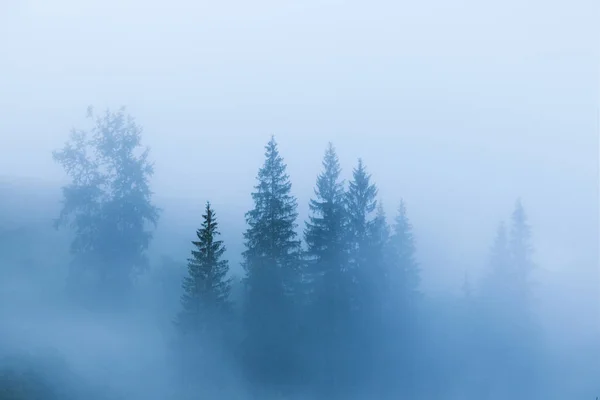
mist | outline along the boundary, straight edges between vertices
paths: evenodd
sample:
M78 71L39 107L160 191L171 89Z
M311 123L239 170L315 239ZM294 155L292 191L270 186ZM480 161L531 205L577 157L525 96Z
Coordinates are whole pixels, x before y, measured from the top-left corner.
M600 56L599 5L594 0L479 3L474 1L409 3L385 1L223 2L72 1L11 0L0 3L0 374L0 399L185 399L190 398L407 399L595 398L600 395L600 213L599 156ZM194 256L208 209L214 211L217 224L209 242L222 241L223 250ZM266 176L283 184L278 192L266 190ZM264 226L283 227L278 237Z

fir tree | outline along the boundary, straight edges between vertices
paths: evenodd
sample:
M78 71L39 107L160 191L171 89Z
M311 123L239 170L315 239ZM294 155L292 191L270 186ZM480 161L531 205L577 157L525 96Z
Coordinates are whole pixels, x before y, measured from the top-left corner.
M499 307L503 308L505 312L523 310L527 308L529 297L529 278L533 269L531 237L531 233L527 218L521 202L517 201L511 219L510 232L508 232L504 223L500 224L491 250L490 271L484 286L485 295Z
M371 175L367 171L363 163L362 159L358 159L358 165L353 171L353 178L350 182L348 191L346 197L350 231L353 242L353 251L355 258L360 251L360 248L365 246L368 240L368 236L373 220L372 214L377 209L377 203L376 199L378 191L375 185L371 183Z
M399 384L405 388L414 388L415 382L408 378L420 361L418 351L420 343L418 338L422 328L417 318L418 314L420 275L419 265L416 259L416 248L412 225L408 217L406 206L402 199L395 218L389 243L389 270L391 291L389 292L390 302L389 312L393 316L390 328L395 340L389 351L393 354L396 361L396 366L403 376L397 379Z
M345 323L349 313L348 294L349 285L347 270L347 247L345 199L344 184L340 177L341 170L335 148L329 143L322 162L323 170L317 177L314 195L309 204L310 215L304 233L307 246L307 259L311 280L312 293L309 323L320 328L307 333L305 339L316 358L311 360L312 368L324 391L331 395L339 379L339 355L347 351L343 346L342 340L343 334L347 329Z
M376 215L371 230L372 242L376 244L377 246L382 247L387 244L391 234L390 230L390 226L388 225L387 218L384 207L382 201L378 201L376 211Z
M373 214L377 207L377 203L376 198L378 191L375 185L371 183L371 177L368 173L361 159L359 159L358 165L353 171L353 178L349 184L349 188L346 194L346 200L348 219L349 251L349 266L355 286L355 291L353 300L356 307L361 307L360 302L365 295L367 290L366 285L368 278L371 252L370 237L375 221Z
M372 348L371 353L375 352L388 351L380 346L381 342L377 340L387 328L386 320L390 309L390 301L389 258L389 248L390 230L382 203L378 202L375 216L369 227L367 246L367 256L368 264L361 276L362 284L361 299L362 309L360 317L363 333L367 339L365 349ZM375 354L368 354L369 358Z
M369 240L370 246L370 257L373 268L373 273L377 280L375 290L382 294L388 289L389 277L389 253L388 249L390 245L390 229L382 202L380 200L377 205L377 210L376 215L370 228L370 236Z
M366 260L368 260L367 269L362 276L364 290L362 294L364 306L368 307L365 317L369 316L373 319L372 324L380 324L384 313L389 305L389 290L391 289L389 277L390 263L389 250L390 230L382 203L378 202L376 210L376 215L369 226L369 230L367 238Z
M378 322L380 293L377 292L377 284L380 280L377 261L379 255L375 255L378 225L381 225L381 219L378 220L376 213L377 205L377 188L371 181L371 177L360 158L357 166L353 171L353 176L346 194L346 203L348 218L348 226L347 230L349 247L348 278L351 284L348 296L351 306L351 323L348 336L350 360L346 359L346 365L340 367L346 371L347 385L353 381L370 382L374 377L374 371L364 367L373 363L376 355L377 336L381 331L381 326Z
M536 384L536 372L542 368L539 357L543 349L540 339L539 325L533 312L533 298L531 290L531 275L534 270L532 235L531 230L525 210L520 199L518 199L511 216L511 224L508 242L508 251L513 279L510 294L511 298L506 303L509 316L506 332L508 333L507 340L511 342L509 352L516 357L507 356L505 360L511 373L509 377L513 384L522 386L524 391L531 390Z
M297 238L297 199L291 195L291 183L274 137L266 144L265 161L258 173L258 182L252 195L255 207L245 215L248 227L244 235L245 245L243 266L247 274L246 282L245 318L247 333L245 345L253 373L263 378L288 380L293 375L291 354L296 322L294 316L296 301L301 294L299 290L301 275L301 243Z
M517 201L511 220L509 232L502 222L498 229L491 252L490 269L483 286L481 296L484 301L484 312L481 316L481 335L485 340L485 352L482 357L493 358L497 364L490 373L502 386L519 385L524 388L533 380L522 378L532 374L536 367L533 354L539 350L539 341L536 335L536 326L530 312L529 274L534 266L531 259L532 249L530 238L530 230L524 210L520 201Z
M323 172L318 176L315 191L315 198L310 200L309 209L311 214L305 228L305 239L307 246L307 255L311 266L310 271L315 275L318 284L328 286L320 289L330 297L339 298L340 294L335 292L339 289L333 285L341 280L341 276L346 265L346 248L345 223L346 217L344 205L344 184L340 177L341 170L338 157L331 142L326 151L323 162Z
M401 201L398 209L393 228L393 233L390 239L390 249L391 253L390 257L392 281L395 283L395 287L399 289L401 297L406 305L413 303L416 299L418 293L420 282L420 270L415 256L416 252L416 248L412 225L408 217L405 202Z
M215 213L207 201L201 228L196 231L197 241L191 241L195 249L191 251L192 256L188 261L188 275L184 278L182 286L184 293L181 299L182 309L177 322L183 333L194 333L205 332L211 329L211 325L218 325L220 317L225 316L230 310L229 296L230 292L230 281L227 277L229 269L228 261L222 258L226 250L223 241L216 239L220 234Z
M534 266L532 259L533 251L533 247L531 243L531 229L528 223L527 217L521 201L517 200L513 214L512 212L510 237L508 245L510 260L515 278L515 282L516 288L522 301L527 302L529 295L529 289L528 287L530 274L532 273Z

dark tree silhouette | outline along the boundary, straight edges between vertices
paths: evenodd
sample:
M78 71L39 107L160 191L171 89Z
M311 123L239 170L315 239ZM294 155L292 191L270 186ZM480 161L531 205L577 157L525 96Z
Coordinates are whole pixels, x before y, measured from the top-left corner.
M222 258L226 250L223 241L216 239L220 234L215 213L209 202L207 202L201 228L197 230L197 240L192 242L194 246L191 257L188 261L188 275L183 280L182 310L178 317L177 324L184 333L202 333L214 330L223 321L219 321L232 310L229 302L230 288L230 280L227 276L229 271L228 261Z
M247 274L246 279L245 313L246 339L244 346L246 351L247 360L251 365L252 374L259 379L283 382L295 379L295 361L291 344L296 333L297 323L296 315L298 298L302 296L301 285L301 243L296 233L297 201L291 193L291 185L284 161L279 153L276 141L273 136L266 146L265 161L258 173L258 182L252 195L255 207L245 215L248 227L245 233L245 246L243 266Z

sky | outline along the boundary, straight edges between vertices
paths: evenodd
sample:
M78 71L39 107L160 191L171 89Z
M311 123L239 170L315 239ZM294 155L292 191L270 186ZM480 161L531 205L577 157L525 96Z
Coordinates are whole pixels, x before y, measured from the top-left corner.
M241 220L251 201L249 195L269 137L274 134L287 163L303 216L327 142L332 141L338 150L347 179L358 157L362 157L379 188L382 199L390 216L401 197L406 200L421 242L421 259L434 257L428 249L451 240L443 255L453 265L467 253L484 257L499 221L508 218L516 198L521 196L534 227L538 263L553 276L547 280L588 294L578 300L598 304L599 181L600 5L596 0L414 1L268 0L172 1L126 0L0 0L0 176L63 183L66 176L52 160L51 151L62 146L72 127L87 128L86 107L92 104L97 110L125 106L144 128L144 142L151 147L157 171L152 184L158 197L210 201ZM427 272L456 288L469 264Z

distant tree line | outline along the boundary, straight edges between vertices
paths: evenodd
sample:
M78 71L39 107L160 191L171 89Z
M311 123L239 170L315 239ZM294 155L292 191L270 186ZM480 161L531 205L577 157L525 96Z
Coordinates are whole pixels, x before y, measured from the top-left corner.
M253 207L246 213L243 260L243 293L241 303L231 300L231 275L214 205L207 202L189 255L188 273L182 283L181 310L174 318L174 325L180 334L182 347L197 359L189 375L211 373L211 357L227 357L238 366L251 385L287 392L307 392L325 399L343 399L364 389L383 397L386 393L443 395L465 384L482 397L492 390L510 390L510 385L533 385L536 366L530 362L536 336L534 318L529 314L531 298L529 277L533 268L531 231L521 201L517 202L508 226L501 225L491 251L489 272L477 286L465 281L465 294L453 308L430 309L433 303L420 288L420 267L416 255L416 243L406 204L401 198L390 224L384 212L376 186L364 162L359 159L348 182L344 182L334 144L327 145L310 204L308 221L298 221L298 204L287 168L274 137L266 144L263 165L259 168L252 196ZM82 304L99 309L125 307L136 274L147 268L146 252L161 211L153 204L149 181L153 172L148 149L141 145L141 128L123 109L98 116L90 131L74 131L68 143L53 155L72 180L63 190L63 207L56 226L69 225L74 232L69 290ZM223 378L213 371L213 380Z

